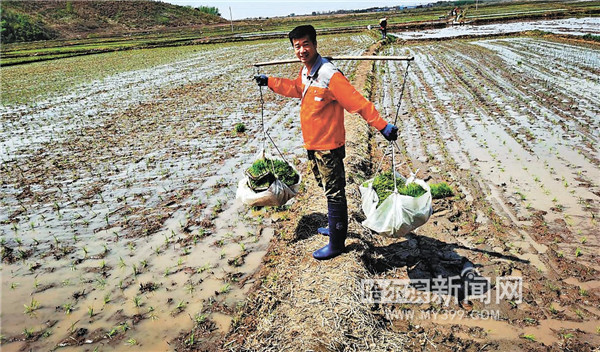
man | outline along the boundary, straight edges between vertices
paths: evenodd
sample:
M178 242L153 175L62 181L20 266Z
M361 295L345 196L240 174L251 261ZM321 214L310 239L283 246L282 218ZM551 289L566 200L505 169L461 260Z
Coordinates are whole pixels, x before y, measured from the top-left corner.
M382 119L372 103L362 96L333 64L319 55L317 51L316 31L311 24L295 27L288 35L297 57L304 65L296 80L259 75L254 77L260 86L267 86L276 93L289 97L301 98L301 127L304 143L308 153L309 165L320 187L324 188L328 204L328 220L329 228L320 228L318 232L329 236L329 244L314 252L313 257L320 260L332 258L344 252L348 220L345 190L346 181L343 161L345 153L344 109L352 113L358 113L372 126L376 128L390 141L397 139L398 128Z
M387 38L387 18L381 18L379 22L380 26L380 30L382 34L382 40L386 40Z

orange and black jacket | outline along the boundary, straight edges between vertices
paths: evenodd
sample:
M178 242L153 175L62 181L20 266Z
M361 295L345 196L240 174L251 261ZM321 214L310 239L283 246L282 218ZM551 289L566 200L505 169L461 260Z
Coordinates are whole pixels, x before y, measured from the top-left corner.
M295 80L272 77L268 77L268 87L276 93L287 97L302 98L300 111L301 127L306 150L331 150L345 145L344 109L352 113L358 113L366 120L368 124L379 130L386 128L387 122L382 119L372 103L365 98L355 89L341 72L331 63L319 55L309 74L304 66Z

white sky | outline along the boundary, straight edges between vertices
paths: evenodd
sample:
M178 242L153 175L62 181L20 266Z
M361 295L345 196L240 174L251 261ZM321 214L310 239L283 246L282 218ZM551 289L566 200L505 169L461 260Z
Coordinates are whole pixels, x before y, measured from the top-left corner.
M161 1L183 6L189 5L193 7L203 6L218 7L222 17L230 19L229 7L231 7L231 12L233 20L248 18L284 16L294 13L297 15L309 14L314 11L318 12L345 9L362 9L374 7L395 6L411 6L433 2L438 0L367 0L360 1L352 0L309 0L299 1L267 0L255 1L233 0L161 0Z

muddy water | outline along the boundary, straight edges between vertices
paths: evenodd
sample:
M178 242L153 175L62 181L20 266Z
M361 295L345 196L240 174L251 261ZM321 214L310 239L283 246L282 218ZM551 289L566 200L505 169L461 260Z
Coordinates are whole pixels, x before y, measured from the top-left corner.
M61 345L61 350L81 350L80 343L89 349L120 350L131 343L147 350L170 350L169 343L183 331L191 331L197 318L211 323L216 333L228 331L238 305L242 304L273 235L271 210L252 211L235 199L237 181L263 147L271 155L277 155L275 148L264 140L258 97L259 91L252 79L251 63L293 57L293 52L284 40L238 45L204 46L184 59L156 67L107 76L49 98L22 105L1 107L0 156L2 160L0 230L3 252L1 297L2 351L15 351L20 349L49 350ZM301 163L305 155L299 130L299 103L265 91L265 126L288 161ZM319 47L325 55L357 55L370 39L360 36L323 37ZM300 66L289 65L262 70L267 74L294 77ZM234 124L245 123L247 133L233 133ZM90 56L84 64L90 65L102 56ZM354 66L345 62L343 69L353 73Z
M533 336L537 342L547 345L564 346L565 336L598 345L597 328L600 317L597 305L600 293L595 273L598 267L600 248L598 221L600 205L600 161L597 150L600 139L600 119L598 65L600 54L598 47L525 37L502 39L460 40L396 47L389 51L389 55L402 55L408 50L416 58L409 71L400 124L404 128L400 135L411 163L420 167L435 182L448 181L463 194L467 207L459 210L468 213L445 232L438 226L416 230L419 235L443 239L447 243L459 243L465 247L465 257L478 263L477 268L488 277L506 275L507 267L520 268L509 272L523 278L525 302L514 308L499 309L499 320L426 318L413 320L411 324L429 327L432 331L450 331L457 336L484 344L496 341L526 341L522 336ZM398 85L405 72L405 65L378 65L383 84L376 94L380 108L389 111L395 108L391 85ZM428 307L413 307L417 316ZM435 219L441 223L448 220L443 216ZM406 168L401 165L399 172L406 173Z
M402 32L391 34L403 39L421 39L444 38L450 38L469 35L470 36L481 36L505 33L511 33L534 30L546 31L558 34L570 34L579 35L600 33L600 21L598 18L591 17L587 18L575 18L555 20L547 20L526 22L506 23L483 25L468 25L455 26L439 29L435 29L412 32Z

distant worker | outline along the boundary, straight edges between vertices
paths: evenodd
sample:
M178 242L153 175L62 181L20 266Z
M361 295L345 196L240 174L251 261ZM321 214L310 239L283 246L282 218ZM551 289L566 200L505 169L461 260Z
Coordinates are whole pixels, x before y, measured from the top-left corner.
M302 25L293 29L288 35L297 57L304 65L295 80L285 78L269 77L263 74L254 77L259 86L267 86L276 93L284 96L301 99L300 118L303 141L308 154L309 165L319 186L323 188L327 198L328 210L328 228L319 228L317 232L329 236L329 244L313 252L313 257L320 260L330 259L344 252L348 223L348 215L345 188L346 183L344 166L345 148L344 109L352 113L359 113L367 123L380 131L387 140L392 141L397 139L398 127L388 123L380 116L373 103L364 98L362 94L356 90L342 73L328 60L319 55L317 48L316 31L312 25Z
M385 40L387 37L387 18L383 18L379 20L380 30L382 34L382 40Z

